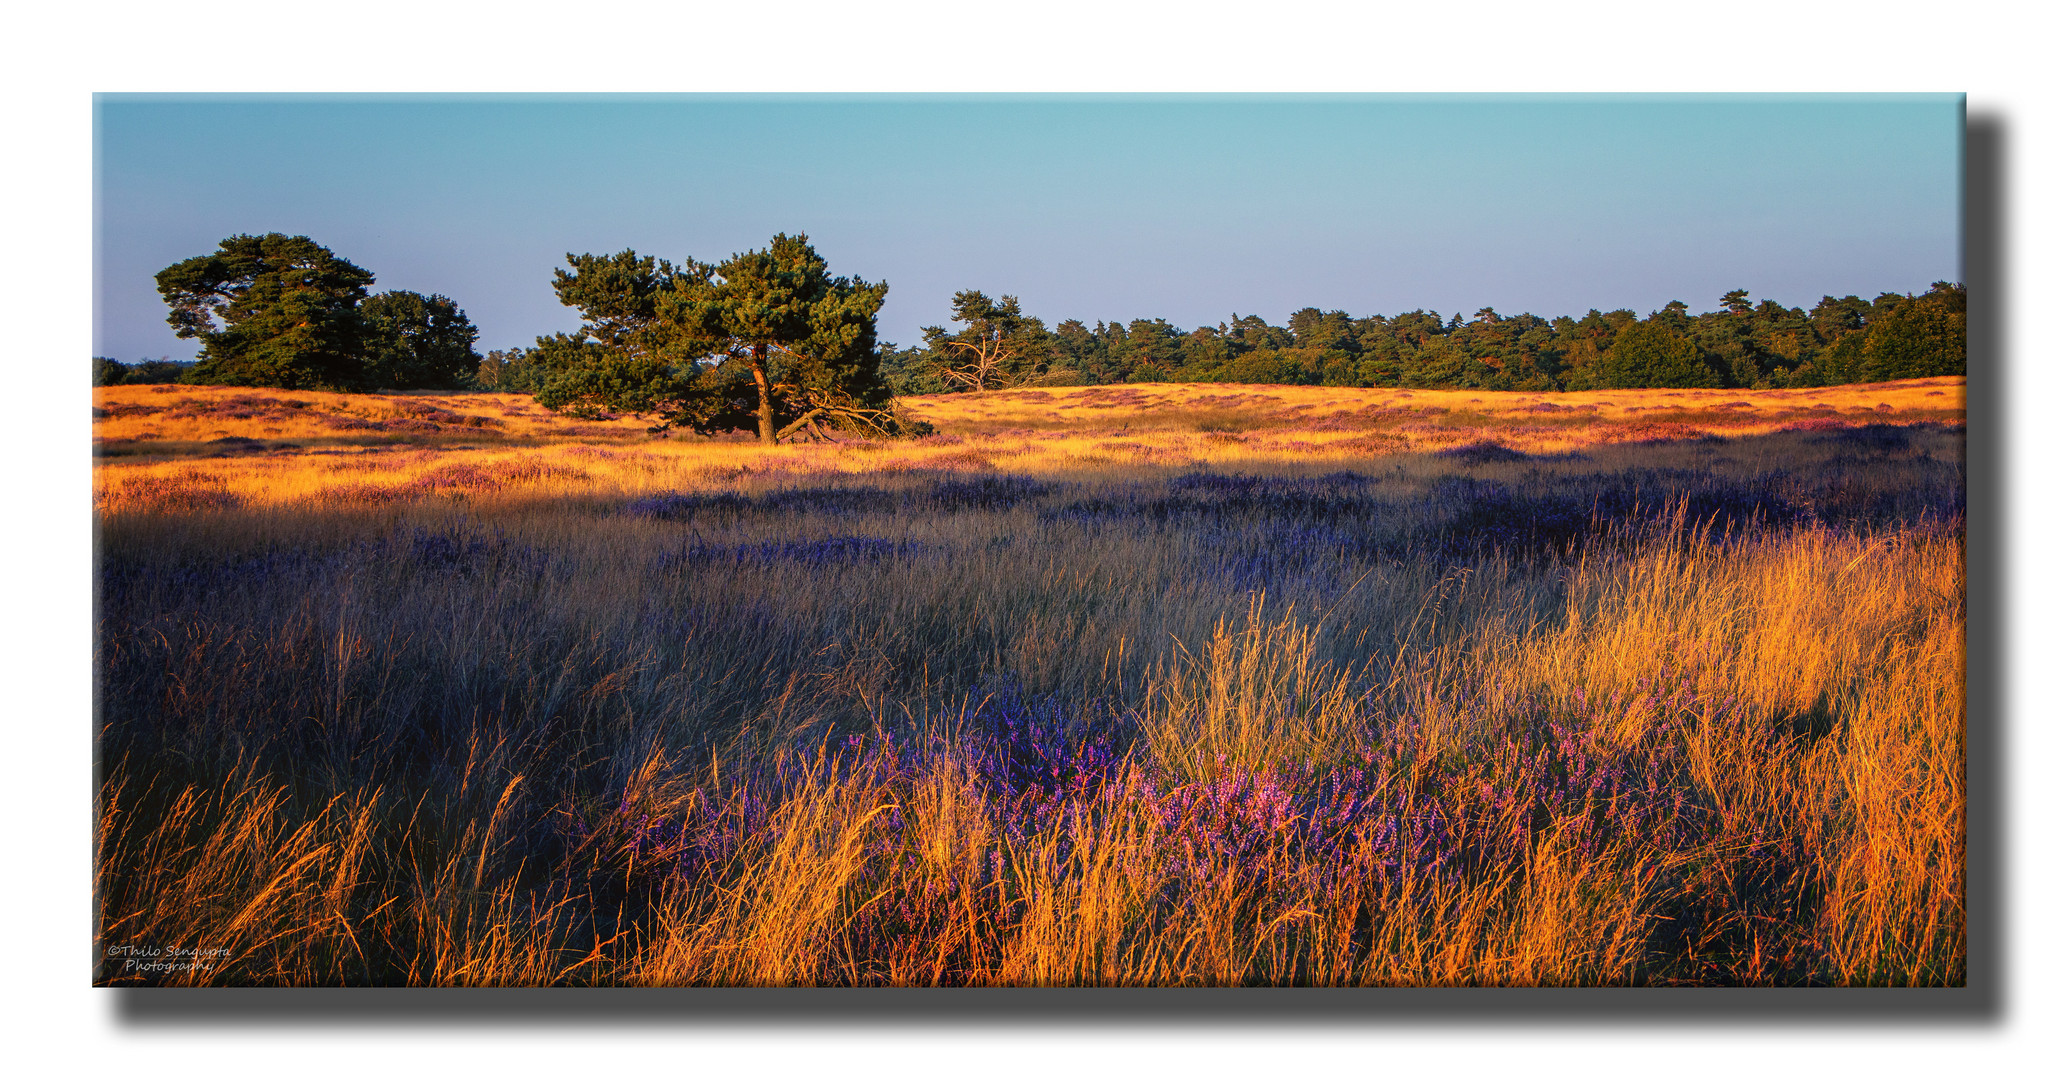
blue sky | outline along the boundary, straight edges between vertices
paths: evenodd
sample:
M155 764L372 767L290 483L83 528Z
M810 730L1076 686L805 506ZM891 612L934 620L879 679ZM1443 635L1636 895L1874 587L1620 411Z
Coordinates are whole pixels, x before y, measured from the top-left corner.
M1905 291L1959 276L1961 98L1957 95L1829 96L519 96L105 96L96 99L96 356L190 358L195 345L172 337L154 273L237 232L306 234L378 276L377 286L451 295L479 327L482 352L578 324L549 286L566 253L620 251L714 261L785 232L807 232L834 272L890 283L881 336L905 345L945 318L956 289L1012 294L1049 323L1163 317L1186 329L1252 313L1278 323L1304 305L1364 314L1411 311L1579 314L1591 307L1652 310L1675 298L1706 311L1731 287L1806 308L1820 296Z

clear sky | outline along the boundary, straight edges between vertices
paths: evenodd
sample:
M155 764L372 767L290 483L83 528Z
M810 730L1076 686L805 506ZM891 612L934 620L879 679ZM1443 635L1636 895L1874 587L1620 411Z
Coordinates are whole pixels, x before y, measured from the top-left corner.
M947 316L956 289L1015 295L1047 323L1163 317L1184 329L1254 313L1278 323L1305 305L1366 314L1412 311L1583 314L1588 308L1653 310L1676 298L1702 312L1732 287L1805 308L1822 296L1920 290L1939 279L1960 280L1961 96L1861 96L475 96L101 96L96 100L96 356L191 358L196 345L173 337L153 274L236 233L305 234L378 276L375 287L450 295L479 327L481 352L578 325L549 286L567 251L718 260L783 232L807 232L834 273L889 282L881 337L907 346Z

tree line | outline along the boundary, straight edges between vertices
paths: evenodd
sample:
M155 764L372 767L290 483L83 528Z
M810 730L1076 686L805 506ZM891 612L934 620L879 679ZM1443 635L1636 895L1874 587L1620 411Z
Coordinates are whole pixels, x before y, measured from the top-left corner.
M878 340L877 319L888 285L833 274L805 235L777 234L768 245L715 262L671 261L626 250L612 255L569 254L552 281L561 302L581 313L579 329L538 338L533 347L476 352L477 331L449 297L398 291L369 294L374 276L308 238L274 234L231 236L213 253L168 266L156 279L178 336L202 342L198 362L125 364L95 357L95 384L153 381L331 390L468 389L530 393L546 408L578 415L625 411L654 419L654 430L753 431L764 444L838 428L893 435L913 428L893 407L896 395L1050 386L1172 381L1533 391L1658 387L1805 387L1965 373L1965 287L1940 281L1923 294L1826 297L1806 312L1733 289L1713 311L1692 315L1680 300L1641 318L1628 309L1553 318L1479 310L1469 319L1419 310L1392 317L1303 308L1280 327L1246 314L1189 332L1159 318L1094 324L1071 318L1050 329L1015 298L966 289L953 296L951 326L925 326L923 344L905 349Z
M1939 281L1923 294L1882 293L1873 299L1824 297L1807 312L1734 289L1711 311L1692 316L1679 300L1641 319L1631 310L1589 311L1582 317L1505 316L1485 307L1468 319L1419 310L1392 317L1302 308L1281 327L1250 315L1188 331L1159 318L1093 324L1070 318L1054 328L1022 312L1018 298L967 291L955 295L951 328L927 327L923 346L889 352L882 360L887 379L900 394L924 394L1030 385L1095 385L1130 382L1214 382L1531 391L1661 387L1787 388L1965 374L1965 294L1964 285Z

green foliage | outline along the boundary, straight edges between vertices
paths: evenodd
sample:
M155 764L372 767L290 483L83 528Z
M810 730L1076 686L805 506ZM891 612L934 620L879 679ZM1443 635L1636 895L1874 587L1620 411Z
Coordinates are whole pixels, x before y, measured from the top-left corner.
M1296 346L1319 351L1328 350L1355 352L1358 348L1356 330L1348 314L1342 311L1324 311L1311 307L1296 312L1289 320L1288 328Z
M1052 366L1028 384L1040 387L1072 387L1090 385L1083 374L1075 368L1059 366Z
M1860 372L1865 360L1865 347L1869 335L1863 330L1845 333L1830 348L1821 354L1816 365L1817 378L1812 385L1836 385L1860 381Z
M1258 384L1315 385L1321 382L1320 358L1301 350L1264 348L1238 354L1211 371L1208 380Z
M533 350L517 347L505 350L490 350L479 362L471 378L472 384L482 390L511 393L534 393L538 388L541 371L533 356Z
M132 385L189 383L196 381L193 375L195 364L174 362L164 356L154 360L145 359L130 367L126 382Z
M581 310L583 334L610 352L632 357L655 359L682 344L676 327L664 324L659 307L676 292L707 282L712 272L708 267L690 261L677 269L668 261L639 256L631 249L611 256L566 255L571 270L555 270L553 284L561 303Z
M353 389L362 385L362 322L356 310L374 276L307 238L271 233L263 236L237 235L223 240L217 252L179 262L156 275L158 289L172 310L168 319L181 338L200 339L202 346L195 382L289 388Z
M1870 382L1945 375L1965 375L1966 366L1966 300L1964 287L1940 281L1925 295L1898 303L1867 332L1862 363L1858 367L1858 381Z
M1806 313L1734 288L1721 296L1717 310L1695 315L1679 300L1641 321L1627 309L1547 319L1480 308L1470 320L1423 310L1355 318L1344 311L1303 307L1282 328L1253 315L1187 331L1157 317L1088 324L1069 318L1050 330L1015 298L966 289L953 296L953 329L925 326L923 346L902 350L876 340L885 284L832 276L805 236L786 236L715 265L671 262L634 253L569 255L553 281L561 301L583 315L579 332L539 339L535 348L477 356L475 331L449 298L405 292L365 295L373 277L307 237L230 236L216 253L170 266L156 278L180 336L202 341L201 360L191 371L96 363L95 383L170 381L344 390L463 387L533 393L547 407L585 414L625 410L705 433L753 426L768 445L803 427L819 435L823 425L894 431L893 396L1026 385L1053 386L1163 381L1535 391L1644 387L1799 387L1965 373L1965 289L1942 281L1923 296L1825 297Z
M1834 343L1847 332L1865 329L1872 305L1856 296L1848 296L1836 300L1826 294L1809 314L1811 328L1818 339L1826 344Z
M1089 331L1081 320L1069 319L1059 324L1052 336L1053 366L1079 373L1082 380L1091 385L1092 362L1101 345L1094 331Z
M1164 373L1178 369L1185 362L1183 334L1165 319L1136 319L1128 324L1121 349L1115 352L1115 358L1126 370L1126 382L1164 381ZM1157 376L1149 377L1138 374L1142 368L1158 372Z
M615 410L670 417L674 424L700 404L701 370L695 363L671 364L660 358L630 353L581 336L561 333L538 338L536 347L526 354L538 373L539 385L535 392L536 401L547 408L582 417Z
M1017 296L1003 296L999 304L977 290L964 290L954 295L952 321L964 324L963 329L952 334L940 326L923 327L925 342L937 379L947 386L975 391L1015 385L1044 373L1052 354L1050 334L1040 319L1023 316Z
M929 352L919 347L900 349L883 342L881 350L880 373L896 396L912 396L944 393L950 389L938 375L936 366Z
M262 236L236 235L223 240L215 253L185 260L159 272L155 279L178 337L201 341L200 361L180 380L204 384L335 390L454 388L464 385L479 361L472 348L477 333L450 298L395 291L367 298L375 276L306 237L270 233ZM140 381L132 371L126 381Z
M466 385L482 360L473 348L478 333L463 313L448 297L393 290L373 296L358 306L365 324L362 385L385 389L456 389Z
M93 386L172 384L187 382L194 365L190 363L174 362L165 357L154 359L145 358L133 364L126 364L108 357L94 357Z
M1667 325L1662 313L1648 320L1630 325L1618 332L1601 365L1601 388L1629 388L1652 387L1680 388L1713 387L1719 385L1715 372L1702 362L1699 348Z
M1422 388L1437 387L1478 388L1484 385L1483 375L1474 367L1473 358L1448 334L1430 337L1403 368L1401 378L1402 386Z
M1545 319L1532 314L1505 316L1486 306L1467 319L1421 310L1360 318L1312 307L1295 311L1283 328L1252 315L1186 332L1158 318L1093 324L1067 319L1048 335L1051 368L1088 385L1156 380L1382 387L1548 391L1641 387L1797 387L1964 372L1964 288L1941 282L1923 297L1825 298L1808 312L1765 299L1753 304L1748 289L1729 290L1715 311L1694 315L1683 301L1673 301L1644 321L1626 309Z
M683 268L627 250L612 256L566 255L570 268L554 271L554 287L562 303L581 310L581 332L540 337L527 356L536 371L536 400L547 408L585 416L616 409L667 417L666 424L685 422L706 406L700 363L709 343L680 333L660 319L659 305L670 293L707 278L709 268L691 263Z
M581 332L540 339L532 359L543 374L536 400L550 408L574 412L625 411L656 417L659 427L681 426L708 433L754 424L766 445L804 427L818 434L823 425L893 430L892 389L882 374L876 323L887 285L828 275L826 263L803 236L777 235L766 249L743 252L715 266L690 261L679 267L626 250L614 256L567 255L571 269L555 272L560 300L582 311Z

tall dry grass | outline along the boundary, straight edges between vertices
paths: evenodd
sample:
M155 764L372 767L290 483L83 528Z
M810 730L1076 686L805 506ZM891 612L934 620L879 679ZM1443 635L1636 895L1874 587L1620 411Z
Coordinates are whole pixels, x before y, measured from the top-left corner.
M1397 455L1357 461L1347 477L1321 456L1265 471L1067 466L1024 478L950 470L601 473L355 500L264 493L262 459L210 461L230 499L102 500L95 650L100 710L95 981L106 984L1113 985L1959 984L1965 982L1962 489L1954 431L1922 426L1589 449L1584 457Z

